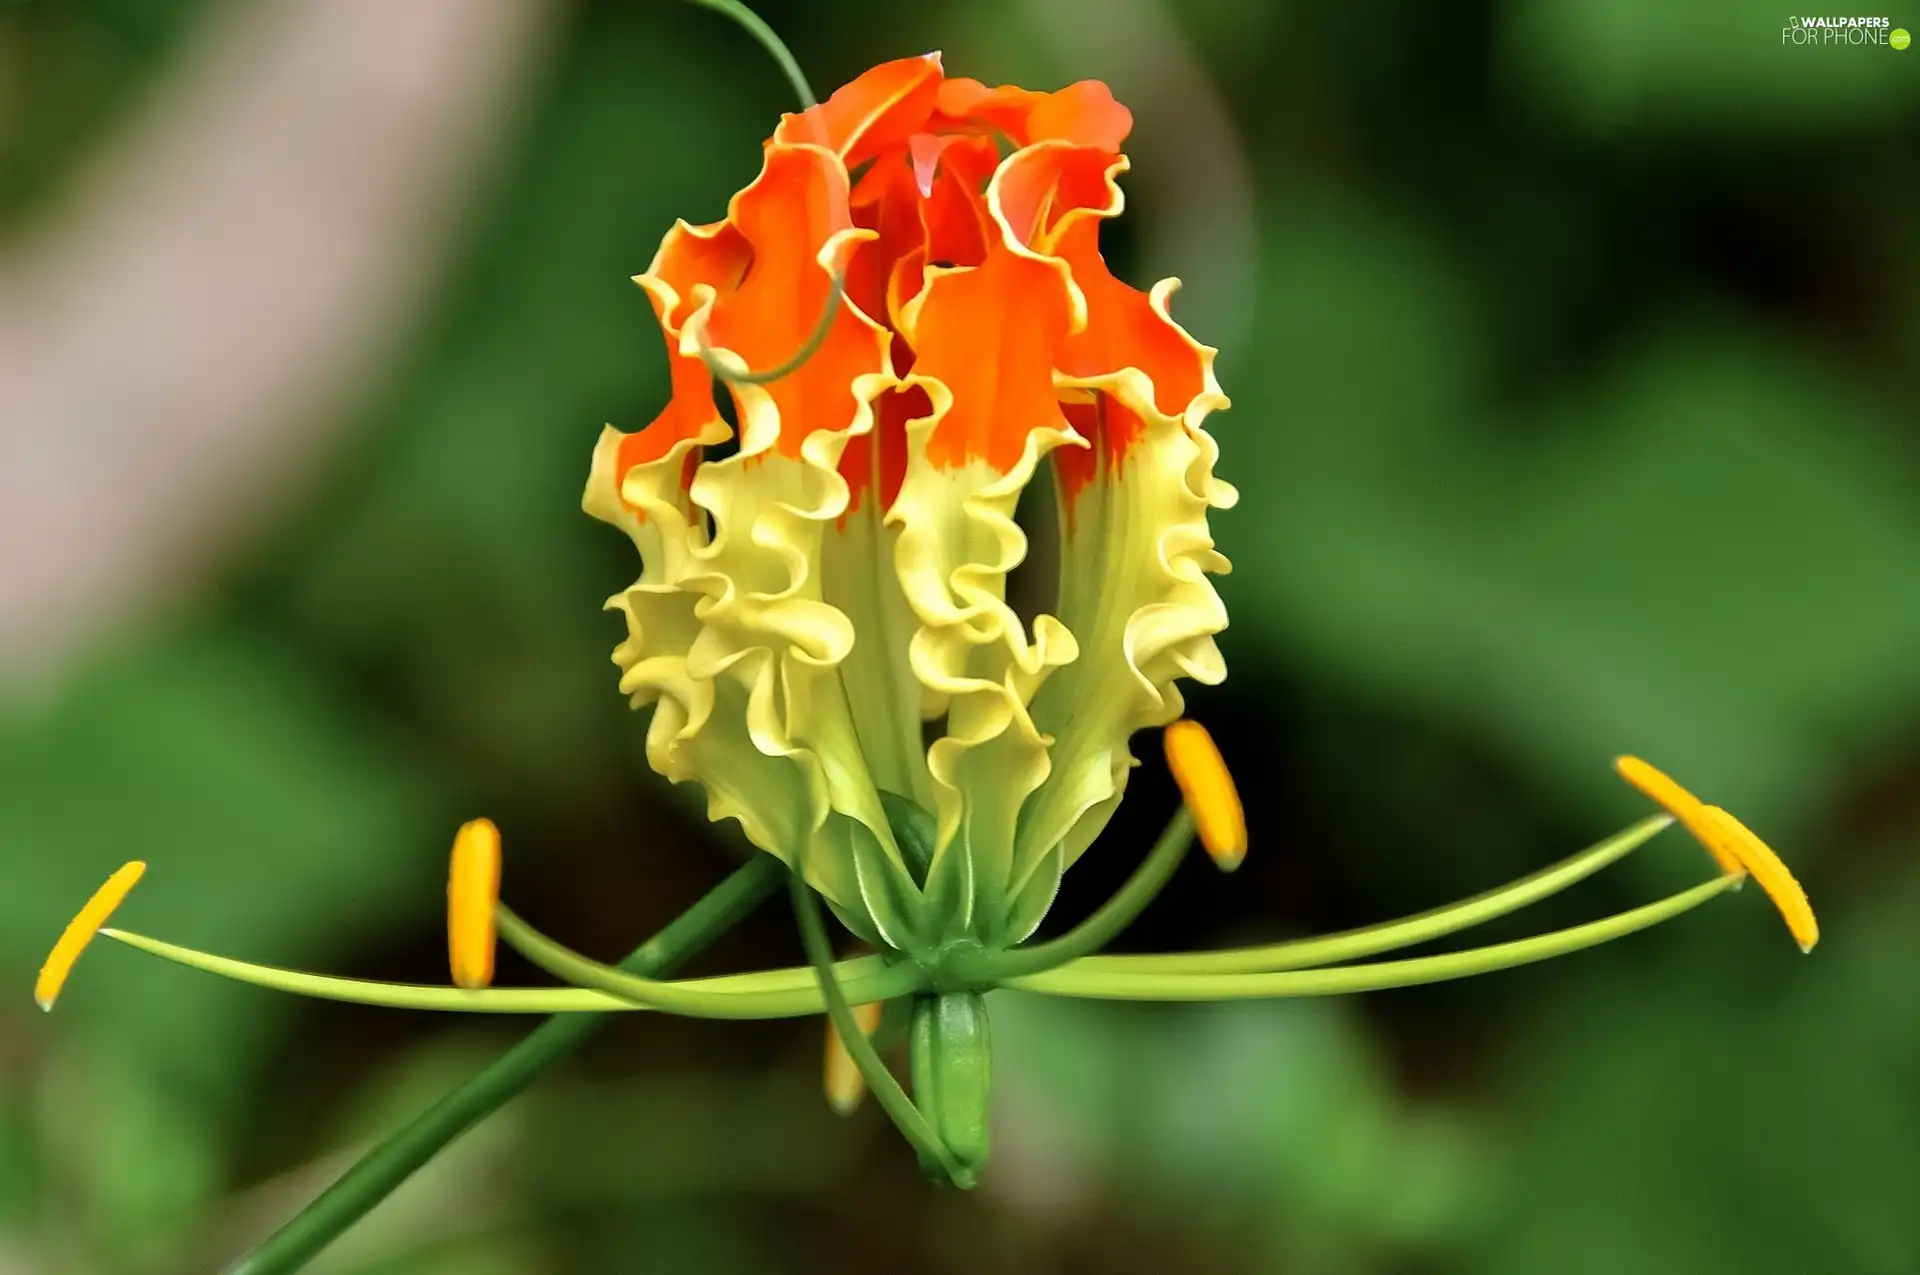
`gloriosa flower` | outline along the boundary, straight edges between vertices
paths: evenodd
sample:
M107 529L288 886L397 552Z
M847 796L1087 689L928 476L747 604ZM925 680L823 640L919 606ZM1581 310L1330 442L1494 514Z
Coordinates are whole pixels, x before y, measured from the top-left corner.
M1671 918L1755 876L1807 950L1819 936L1807 898L1779 859L1739 821L1633 757L1618 760L1619 773L1667 810L1520 881L1444 909L1330 936L1200 954L1100 956L1171 875L1196 835L1225 870L1247 853L1247 826L1227 766L1203 728L1183 718L1179 678L1216 683L1226 672L1213 639L1227 619L1207 574L1227 570L1209 535L1207 512L1233 503L1203 422L1224 404L1212 355L1169 318L1170 279L1143 294L1112 276L1098 250L1101 223L1119 214L1129 113L1096 81L1045 94L948 78L935 55L883 64L774 130L759 177L732 200L725 221L670 229L641 283L665 332L673 393L657 419L633 435L608 429L595 451L585 507L626 531L640 551L641 577L610 601L629 628L614 657L633 703L654 706L646 753L658 772L705 786L713 819L736 819L767 856L742 869L617 969L548 940L498 901L500 833L483 819L459 830L448 882L451 988L361 982L248 964L104 926L145 866L123 867L70 924L45 965L35 995L48 1009L95 932L200 969L283 990L355 1002L481 1012L561 1013L645 1009L721 1018L830 1015L826 1087L836 1109L851 1110L869 1086L938 1178L971 1186L987 1157L988 992L1002 986L1055 996L1186 1001L1320 995L1398 987L1497 970L1593 946ZM1396 961L1363 960L1449 935L1554 895L1628 854L1677 819L1709 849L1721 872L1689 890L1599 921L1515 942ZM1134 732L1158 726L1185 804L1131 880L1094 914L1056 939L1030 943L1066 871L1105 827L1125 794ZM662 976L786 878L811 965L689 981ZM1029 621L1010 604L1010 576L1028 555L1017 507L1050 492L1059 542L1058 589ZM496 932L570 988L491 989ZM835 962L815 892L872 952ZM911 1053L910 1097L876 1051L902 1033ZM737 444L714 396L715 372L727 383L739 425Z
M862 939L933 965L947 948L1007 949L1028 937L1044 917L1062 876L1115 812L1133 765L1128 737L1181 716L1180 677L1218 683L1226 671L1213 639L1227 615L1206 574L1228 569L1209 535L1207 511L1233 503L1203 422L1227 401L1213 377L1213 355L1167 315L1174 279L1145 294L1113 277L1098 251L1101 223L1120 214L1129 113L1096 81L1045 94L944 77L938 54L881 64L773 132L759 176L713 225L676 224L640 277L666 337L674 392L659 416L638 434L607 430L597 448L584 506L634 538L644 573L608 605L625 613L630 637L614 654L635 707L656 703L646 752L660 774L705 785L711 818L737 818L754 844L796 866ZM1036 483L1048 485L1059 526L1059 587L1029 623L1008 602L1008 577L1029 554L1015 509ZM805 345L824 311L829 324L804 364L769 384L731 382L738 446L716 406L710 369L769 367ZM914 806L933 816L931 856L894 825Z

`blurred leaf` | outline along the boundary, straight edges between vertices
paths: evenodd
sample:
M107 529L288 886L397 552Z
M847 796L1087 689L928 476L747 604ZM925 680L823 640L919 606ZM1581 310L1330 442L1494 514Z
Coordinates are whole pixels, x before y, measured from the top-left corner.
M1793 44L1782 40L1782 31L1802 15L1827 12L1816 7L1764 6L1745 0L1715 0L1672 6L1657 0L1524 0L1508 8L1505 48L1512 74L1530 95L1549 103L1592 132L1607 133L1637 125L1677 125L1751 136L1757 132L1820 133L1909 114L1920 99L1920 82L1906 54L1886 45Z
M173 0L159 4L130 0L65 0L61 3L0 3L0 221L9 221L43 202L129 109L142 101L148 82L195 28L208 6L205 0Z
M1626 979L1564 987L1519 1056L1508 1086L1530 1116L1517 1155L1527 1171L1512 1184L1507 1225L1476 1269L1500 1275L1547 1270L1577 1275L1643 1270L1799 1275L1812 1270L1887 1275L1920 1269L1920 1146L1912 1134L1920 1127L1920 1007L1910 990L1920 951L1912 925L1918 880L1850 916L1826 918L1833 937L1804 961L1780 942L1775 960L1735 962L1709 952Z
M63 1045L46 1068L34 1103L42 1172L55 1190L45 1219L65 1231L72 1245L89 1253L100 1270L153 1269L179 1237L218 1196L224 1176L221 1130L175 1087L141 1065L137 1052L120 1050L114 1041Z
M1368 1250L1433 1247L1457 1240L1486 1213L1490 1166L1469 1129L1457 1119L1409 1109L1399 1100L1366 1034L1346 1007L1328 1000L1150 1010L1085 1004L1000 993L992 1001L998 1079L1017 1110L1000 1114L996 1128L1043 1119L1101 1175L1165 1197L1188 1222L1227 1228L1253 1220L1269 1235L1274 1254L1302 1254L1347 1270Z
M590 794L633 769L633 758L607 745L607 729L627 717L608 656L622 629L599 605L638 572L628 541L585 516L579 506L594 441L605 421L636 431L652 417L665 386L665 350L646 298L632 282L677 216L701 222L723 215L728 195L754 175L764 122L783 102L778 75L686 38L720 20L687 6L596 10L528 128L515 173L436 335L380 420L378 441L340 503L320 507L283 584L299 620L356 657L377 661L405 710L489 770L535 777L551 789Z
M1910 721L1920 692L1920 595L1893 582L1920 578L1920 513L1887 440L1898 430L1891 412L1807 359L1710 314L1678 318L1628 351L1596 382L1496 424L1472 390L1482 378L1465 283L1433 246L1363 211L1290 210L1275 244L1265 338L1287 355L1271 375L1234 374L1235 418L1261 429L1224 428L1225 469L1260 515L1226 514L1219 535L1237 570L1225 584L1238 642L1263 641L1368 694L1423 706L1492 733L1553 784L1624 813L1603 764L1615 752L1644 752L1764 826L1805 820L1871 740Z

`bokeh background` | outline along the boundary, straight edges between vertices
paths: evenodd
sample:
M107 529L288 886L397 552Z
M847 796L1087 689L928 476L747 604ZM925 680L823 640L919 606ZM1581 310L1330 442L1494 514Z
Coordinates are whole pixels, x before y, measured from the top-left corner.
M1556 859L1644 813L1607 767L1622 750L1652 757L1766 834L1809 885L1828 937L1805 959L1752 890L1656 932L1543 967L1362 999L1221 1007L1117 1007L996 997L996 1166L975 1194L930 1190L877 1110L836 1120L818 1096L821 1023L711 1024L634 1016L415 1181L315 1270L503 1275L593 1271L1884 1273L1920 1272L1920 134L1920 49L1783 47L1784 6L1756 1L1526 0L1442 6L1216 0L765 3L822 92L878 60L941 47L953 72L1044 88L1102 76L1137 113L1128 216L1107 244L1123 276L1186 278L1175 312L1222 351L1224 472L1246 497L1215 529L1231 559L1228 686L1192 697L1243 778L1255 850L1232 879L1191 863L1123 946L1158 951L1340 928L1445 903ZM215 1270L314 1192L374 1135L480 1065L525 1026L292 1002L101 946L50 1019L28 1000L37 962L79 901L125 858L153 861L128 925L248 958L403 980L444 978L442 872L454 825L484 811L507 830L510 895L548 929L610 959L679 911L745 851L649 772L607 656L619 627L598 602L634 575L628 543L577 510L590 446L604 421L637 429L664 395L664 358L635 274L675 215L710 220L749 177L787 89L762 53L722 18L665 0L8 0L0 32L0 1273L160 1275ZM1702 876L1699 851L1672 833L1604 877L1488 932L1495 939L1603 914ZM1126 875L1173 795L1149 741L1128 818L1073 872L1051 925L1082 915ZM790 917L772 905L701 964L714 971L798 960Z

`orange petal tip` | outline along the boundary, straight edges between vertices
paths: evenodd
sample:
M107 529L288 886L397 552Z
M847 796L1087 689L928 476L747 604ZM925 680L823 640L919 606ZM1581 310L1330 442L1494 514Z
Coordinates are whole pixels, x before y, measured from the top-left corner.
M75 965L93 939L145 873L146 865L143 861L132 861L121 867L99 888L67 926L40 970L34 990L35 1001L43 1011L51 1011Z
M499 831L490 820L482 818L464 824L456 834L451 856L448 886L448 944L452 980L457 987L471 990L489 987L493 978L497 941L495 911L498 903L501 865L501 843Z
M1179 719L1167 726L1162 737L1169 768L1193 817L1202 844L1221 871L1233 871L1243 862L1249 845L1244 810L1231 775L1222 756L1205 727L1190 719Z

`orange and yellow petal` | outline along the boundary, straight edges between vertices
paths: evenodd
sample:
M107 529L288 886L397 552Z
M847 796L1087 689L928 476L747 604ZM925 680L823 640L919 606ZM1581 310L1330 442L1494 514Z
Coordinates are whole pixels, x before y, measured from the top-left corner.
M1133 124L1131 112L1115 100L1106 85L1098 81L1081 81L1049 94L1008 85L990 88L971 78L951 77L941 83L927 131L990 131L1002 134L1020 148L1041 141L1056 140L1118 152Z
M1107 85L1097 80L1085 80L1046 95L1034 105L1027 119L1027 144L1056 140L1117 154L1132 128L1133 118L1129 109L1116 101Z
M97 933L106 923L144 874L146 863L133 860L120 868L98 889L64 930L39 972L34 991L35 1001L43 1011L51 1011L74 967Z
M928 123L928 131L948 132L989 130L1003 134L1017 145L1025 144L1028 117L1044 94L1011 85L990 88L981 82L967 77L949 77L939 86L934 113Z
M818 145L839 153L849 169L920 130L935 107L944 80L939 52L881 63L835 91L824 104L800 113L783 115L772 140L779 145Z
M1079 316L1065 269L1058 263L998 247L977 267L931 271L927 287L909 308L909 338L915 349L913 382L943 386L947 401L926 441L925 458L936 467L956 468L977 460L1000 475L1010 473L1020 461L1033 431L1067 429L1053 383L1055 351Z
M761 175L732 201L730 217L753 248L753 264L738 289L715 303L704 333L714 349L735 355L750 370L782 364L807 344L830 300L834 276L847 270L851 255L876 235L852 223L846 170L833 154L811 146L770 146ZM888 333L853 304L841 304L820 347L797 370L761 388L777 410L780 427L775 446L782 455L798 457L809 436L818 431L841 432L851 428L863 407L853 383L863 376L890 374ZM737 387L734 395L745 417L745 395Z

